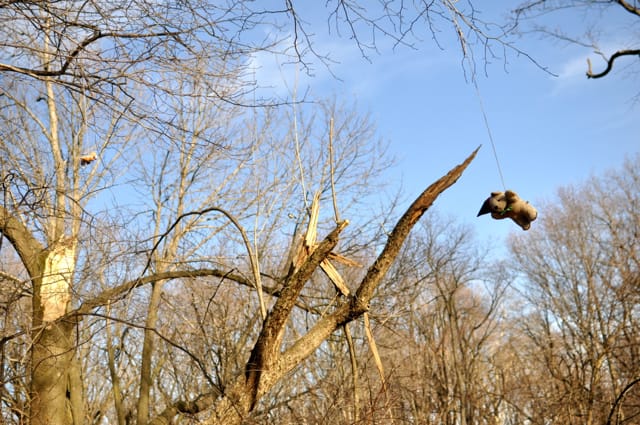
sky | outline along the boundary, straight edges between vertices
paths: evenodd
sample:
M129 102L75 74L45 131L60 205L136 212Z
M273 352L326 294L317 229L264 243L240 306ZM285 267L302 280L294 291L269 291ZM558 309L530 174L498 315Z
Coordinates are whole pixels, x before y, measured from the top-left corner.
M535 205L553 201L557 188L584 183L590 177L621 166L624 159L640 152L640 86L631 66L639 59L627 57L617 61L612 72L602 79L586 79L587 58L591 58L596 72L605 64L588 48L531 34L517 41L517 45L551 73L542 70L523 55L507 53L507 61L496 59L486 66L482 59L476 59L478 92L464 68L459 44L445 26L441 25L440 47L427 37L413 49L404 48L390 49L388 40L379 41L380 52L364 59L353 42L323 33L323 22L316 22L316 50L330 53L335 62L329 72L317 63L312 77L265 57L256 58L257 83L285 91L297 84L299 92L308 87L313 96L341 97L347 104L354 102L362 113L369 113L377 126L379 136L387 141L398 165L387 173L392 186L404 189L407 204L430 184L463 160L480 144L480 152L458 182L436 200L435 209L473 227L479 240L504 250L507 234L523 231L509 220L496 221L487 216L475 217L482 203L492 191L503 190L498 164L504 177L504 185ZM596 14L596 19L602 18L601 48L610 54L619 48L638 48L639 40L631 25L638 24L629 13L617 12L603 16ZM538 21L578 35L595 22L586 14L573 12ZM482 4L490 1L473 2L491 20L498 21L507 10L501 1L486 7L503 8L483 11ZM485 111L493 146L483 116ZM536 232L536 222L529 232Z

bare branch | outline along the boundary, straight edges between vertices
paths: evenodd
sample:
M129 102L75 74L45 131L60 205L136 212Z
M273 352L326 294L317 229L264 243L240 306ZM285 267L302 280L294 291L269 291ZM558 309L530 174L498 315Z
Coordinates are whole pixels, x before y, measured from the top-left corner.
M330 233L325 238L292 276L285 283L280 295L267 318L264 322L262 330L254 347L246 367L246 373L247 387L252 394L251 409L255 404L258 398L258 393L260 386L260 378L263 371L269 369L269 365L274 363L284 331L285 326L297 299L304 285L319 266L337 244L340 232L348 225L348 220L337 224L336 228Z
M212 207L197 211L193 211L183 214L176 218L169 228L160 236L150 251L147 262L141 274L144 275L151 265L153 255L162 241L179 223L184 218L194 215L201 216L211 212L218 212L222 214L230 220L241 234L246 249L248 254L251 267L254 277L254 285L257 291L259 300L262 317L266 319L266 309L263 296L261 279L257 255L252 248L249 240L244 229L237 219L230 213L224 209L217 207Z
M357 291L354 301L358 306L354 312L363 313L368 310L368 303L373 295L375 289L391 266L410 231L439 195L456 182L463 172L475 157L480 147L477 147L464 162L455 167L444 176L428 187L412 204L397 223L390 235L383 250L374 263L370 268Z
M20 257L31 278L37 278L41 273L39 262L38 260L44 248L42 244L36 239L25 225L16 217L9 212L4 206L0 205L0 237L5 237L9 240Z
M627 11L637 16L640 16L640 7L637 7L625 0L616 0L616 2L620 5ZM638 2L634 1L635 5L636 4Z
M169 425L173 423L173 418L178 414L189 414L193 415L209 409L220 395L219 391L213 391L199 396L193 401L178 401L169 406L157 416L149 422L149 425Z
M121 299L134 289L141 286L158 281L184 278L207 277L218 277L235 281L248 286L255 287L241 276L228 271L224 271L215 269L198 269L196 270L184 270L170 271L154 274L130 281L104 291L100 294L84 302L77 308L66 314L63 318L67 318L82 315L89 314L93 309L107 305Z
M164 32L140 34L130 33L104 32L96 29L92 35L86 38L76 46L76 48L67 55L64 63L58 69L52 70L47 69L48 65L43 69L28 68L19 66L15 66L4 63L0 63L0 71L7 71L19 73L38 78L43 77L58 77L66 74L70 66L80 53L97 40L104 38L137 39L145 38L172 37L177 37L180 33L176 32Z
M626 56L640 56L640 49L632 49L630 50L620 50L616 52L608 59L606 68L602 72L595 74L592 72L592 68L591 61L587 58L588 65L588 69L586 73L587 77L595 79L603 77L607 75L611 70L613 66L614 61L619 57Z
M318 320L311 330L304 335L282 354L277 366L273 368L273 374L286 374L315 351L320 344L339 327L351 321L360 316L369 309L369 302L376 288L380 283L393 262L397 256L402 245L410 231L424 213L441 193L455 183L475 157L480 147L478 147L465 161L452 169L445 175L432 184L416 199L399 220L390 235L384 248L362 281L355 295L336 309L333 313L327 315Z
M627 392L629 392L636 384L640 383L640 378L635 378L625 386L623 390L621 390L616 399L613 405L607 418L606 425L611 425L613 417L619 405Z

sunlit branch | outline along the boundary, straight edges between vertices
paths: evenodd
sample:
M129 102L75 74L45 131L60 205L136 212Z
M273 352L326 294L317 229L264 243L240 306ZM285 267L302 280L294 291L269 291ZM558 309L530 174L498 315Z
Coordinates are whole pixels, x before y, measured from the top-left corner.
M607 64L605 70L599 73L594 74L592 71L592 67L590 59L587 58L588 68L586 74L588 78L600 78L606 76L611 70L613 66L614 61L619 57L624 56L633 56L635 55L640 56L640 49L633 49L629 50L620 50L616 52L608 59Z

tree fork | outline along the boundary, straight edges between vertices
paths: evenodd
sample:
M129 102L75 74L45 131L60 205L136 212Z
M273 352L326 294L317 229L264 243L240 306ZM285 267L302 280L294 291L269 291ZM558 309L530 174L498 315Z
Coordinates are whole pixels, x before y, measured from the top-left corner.
M287 308L281 309L277 320L270 317L279 310L274 306L255 345L246 367L246 374L240 376L224 390L224 395L213 404L213 415L203 423L228 425L239 424L254 408L258 400L280 380L307 358L337 329L359 317L369 310L369 302L375 290L391 266L410 231L439 195L455 183L475 157L480 147L478 147L460 164L455 167L420 194L398 221L390 235L384 248L361 282L355 295L347 300L332 313L320 318L309 331L281 354L277 350L281 334L277 329L272 329L268 322L276 320L279 330L291 311L291 298L283 302L282 295L276 304L281 303L287 304ZM310 264L317 268L321 259L327 255L335 245L340 228L340 224L322 243L328 249L320 254L317 250L307 259L307 263L289 281L289 285L295 280L295 276ZM297 280L288 290L297 297L304 281ZM306 280L312 273L305 271Z

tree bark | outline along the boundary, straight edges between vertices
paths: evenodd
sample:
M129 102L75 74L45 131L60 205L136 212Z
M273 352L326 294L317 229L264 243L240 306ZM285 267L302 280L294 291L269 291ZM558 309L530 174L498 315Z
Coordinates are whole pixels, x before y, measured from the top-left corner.
M47 249L43 247L20 221L9 213L4 207L0 206L0 233L8 239L20 257L32 282L32 340L31 363L31 421L32 425L73 424L71 397L71 391L81 391L81 388L70 388L70 372L74 368L73 359L75 348L75 326L73 320L58 320L65 315L70 297L70 280L73 269L73 262L69 263L66 258L68 254L73 254L74 248L62 243ZM73 403L75 416L82 416L77 403Z
M72 323L66 322L60 323L54 322L34 330L32 354L31 391L31 407L30 412L32 425L58 425L72 424L73 420L70 408L68 403L69 385L68 373L72 366L72 361L74 353L75 340L72 336L74 327Z
M40 272L33 271L30 275L33 282L32 312L33 324L32 336L33 342L31 361L31 425L72 424L75 418L83 417L82 402L76 398L81 395L82 388L72 385L75 369L78 365L73 361L76 347L75 322L71 320L57 320L65 315L71 295L70 280L74 264L69 264L65 261L59 262L56 253L59 247L42 251L40 256L41 262Z
M152 361L155 335L150 330L156 327L158 316L158 310L160 303L162 291L163 281L157 281L152 284L151 297L148 308L145 329L142 352L140 378L139 398L137 405L137 425L146 425L149 419L149 413L150 393L152 386Z

